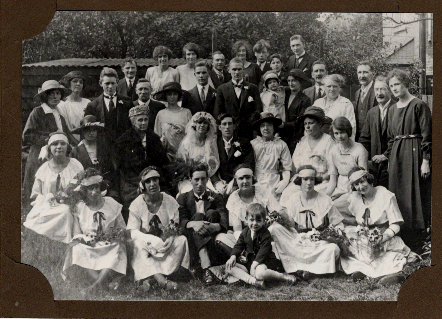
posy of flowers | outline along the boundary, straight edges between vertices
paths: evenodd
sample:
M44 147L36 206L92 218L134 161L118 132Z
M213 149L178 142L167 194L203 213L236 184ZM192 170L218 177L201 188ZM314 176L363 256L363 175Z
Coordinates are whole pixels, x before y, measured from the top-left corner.
M79 234L73 237L72 242L76 242L92 247L97 247L106 246L116 242L119 243L124 243L126 240L126 232L123 228L111 227L109 232L105 233L99 229L97 232L93 232L85 234Z
M354 256L350 249L350 241L345 232L340 229L331 225L320 231L315 228L306 233L306 238L310 239L310 241L315 242L322 240L327 241L325 242L336 244L340 248L340 252L341 256L346 258Z
M177 224L174 220L170 220L169 224L164 226L163 225L160 227L161 231L162 232L160 237L164 242L167 238L171 237L174 237L179 236L182 234L181 227L180 229L178 222Z
M82 200L82 197L80 187L81 181L84 177L84 172L82 171L75 176L68 184L65 189L60 190L53 195L53 197L49 198L49 202L52 207L60 205L65 204L69 206L71 210L71 212L75 212L75 207L78 202Z

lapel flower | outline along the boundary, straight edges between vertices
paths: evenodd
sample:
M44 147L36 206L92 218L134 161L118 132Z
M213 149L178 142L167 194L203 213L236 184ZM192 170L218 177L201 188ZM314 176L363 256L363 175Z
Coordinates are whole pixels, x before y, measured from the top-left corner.
M238 150L234 153L234 157L238 157L242 155L242 153Z
M93 165L95 165L99 164L99 162L97 158L94 158L90 161L92 161Z
M212 192L208 190L207 192L208 194L207 199L209 203L214 201L215 199L215 198L212 193Z
M247 86L242 87L246 90L248 90L250 88Z
M121 100L119 100L118 102L119 104L123 104L125 103Z
M240 143L237 141L236 141L233 143L235 147L239 148L240 147Z
M253 102L254 100L252 96L249 96L248 98L248 102Z

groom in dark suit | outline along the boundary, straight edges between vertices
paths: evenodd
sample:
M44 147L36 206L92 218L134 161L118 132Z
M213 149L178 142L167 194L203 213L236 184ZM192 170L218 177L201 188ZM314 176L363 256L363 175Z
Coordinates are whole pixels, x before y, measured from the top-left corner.
M120 136L132 126L128 116L129 110L132 106L132 102L130 98L117 94L116 92L118 77L117 73L113 68L104 67L100 75L99 85L103 88L103 93L97 98L89 103L86 108L84 115L93 115L102 123L104 123L106 138L110 145L113 145L117 138Z
M229 114L221 114L218 119L218 126L221 133L218 135L217 142L220 164L218 171L211 178L212 183L221 194L226 194L227 188L227 184L233 180L235 167L242 163L250 165L251 167L255 167L255 162L253 150L249 140L243 137L239 137L234 134L236 126L234 117Z
M222 199L221 195L207 189L206 185L208 181L208 167L204 164L194 166L191 170L191 182L193 190L180 195L177 200L179 206L180 226L184 234L188 240L191 259L191 268L195 269L199 257L201 267L203 271L203 279L206 284L210 284L214 283L213 275L209 269L214 262L221 261L217 264L225 263L229 256L221 256L221 252L215 248L215 238L218 233L227 231L228 223L228 215ZM225 259L220 261L220 257Z
M208 84L209 76L209 68L205 61L200 61L195 64L195 69L194 73L197 81L197 85L187 92L189 93L183 95L183 100L182 105L186 107L191 111L192 115L198 112L204 111L213 115L213 113L216 97L216 91Z
M242 61L238 58L233 58L230 62L229 67L229 71L232 77L232 80L218 87L214 111L214 117L218 118L221 113L230 113L238 124L238 136L245 137L249 139L253 139L253 132L251 124L254 119L253 116L262 112L262 103L260 97L259 90L257 86L251 83L244 81L244 66Z
M137 65L135 60L131 57L127 57L123 62L121 66L122 72L124 73L125 77L118 82L117 89L117 94L126 96L130 98L133 102L138 98L136 92L136 86L139 80L139 79L136 75L137 69Z

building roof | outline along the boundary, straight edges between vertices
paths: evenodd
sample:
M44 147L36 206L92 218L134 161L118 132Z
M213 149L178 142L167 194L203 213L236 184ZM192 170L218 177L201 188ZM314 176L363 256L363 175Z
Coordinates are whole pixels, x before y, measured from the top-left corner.
M414 38L413 38L406 43L386 58L386 63L391 64L411 64L413 63L415 58L414 55Z
M34 67L73 67L71 66L80 67L110 67L118 65L119 66L125 59L85 58L71 58L69 59L64 59L49 61L27 64L22 65L23 68ZM138 66L153 66L159 63L153 59L147 58L145 59L133 59L137 62ZM173 66L181 65L186 63L184 59L171 59L169 62L170 66L175 67Z

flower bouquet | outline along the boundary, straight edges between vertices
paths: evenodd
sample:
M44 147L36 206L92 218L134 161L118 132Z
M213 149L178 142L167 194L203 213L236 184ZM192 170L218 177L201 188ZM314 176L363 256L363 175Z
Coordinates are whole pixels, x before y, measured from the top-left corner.
M373 260L379 258L385 251L384 246L386 245L381 244L382 236L381 230L377 227L371 229L365 226L360 226L360 225L356 227L357 239L353 239L353 241L359 254L368 259Z
M320 240L324 240L330 243L334 243L335 244L339 247L341 252L340 251L341 256L345 257L346 258L354 256L350 249L350 241L345 232L344 232L340 229L331 225L322 231L321 230L319 237Z

